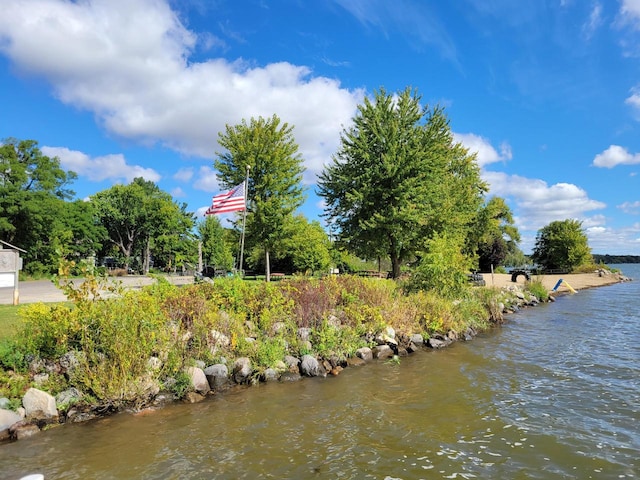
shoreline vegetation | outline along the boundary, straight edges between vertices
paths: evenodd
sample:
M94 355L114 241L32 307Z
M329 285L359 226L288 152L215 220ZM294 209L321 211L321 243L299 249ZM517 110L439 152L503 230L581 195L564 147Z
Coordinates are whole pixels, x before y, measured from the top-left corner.
M362 365L374 360L401 362L402 357L425 348L441 349L456 341L471 341L478 333L502 324L504 315L551 300L556 295L630 280L623 275L601 268L592 273L533 276L526 284L522 276L514 284L509 274L484 274L487 287L468 287L459 298L443 298L428 291L406 292L401 282L344 275L320 278L294 277L276 283L250 282L234 278L177 286L158 276L152 284L129 290L105 277L87 276L82 284L59 278L59 287L70 302L34 303L20 307L17 334L0 342L0 443L26 438L48 428L68 422L80 422L122 411L137 412L176 401L197 402L234 386L273 381L298 381L305 377L338 375L343 368ZM550 296L550 292L561 278L565 282Z

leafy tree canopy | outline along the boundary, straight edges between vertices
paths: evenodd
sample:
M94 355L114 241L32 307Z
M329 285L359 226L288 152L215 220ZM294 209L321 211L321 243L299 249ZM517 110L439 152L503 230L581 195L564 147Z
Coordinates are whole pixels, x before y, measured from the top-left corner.
M209 215L197 225L198 235L202 244L202 255L205 265L230 269L233 267L234 260L230 243L230 236L227 231L221 224L218 218L212 215Z
M130 265L132 255L136 252L140 254L144 270L148 271L148 261L154 241L165 240L157 244L164 246L167 241L171 241L174 245L189 233L193 225L193 216L185 210L185 206L174 202L171 195L161 190L155 183L136 177L130 185L115 185L92 196L91 200L94 204L99 221L107 231L110 242L117 247L124 259L126 268Z
M514 223L512 212L502 197L491 197L479 211L469 238L471 246L470 250L478 255L478 262L480 270L486 272L490 271L492 266L497 267L503 265L508 255L516 253L518 249L517 245L520 241L520 234Z
M555 269L572 270L579 266L588 264L593 262L587 237L582 228L582 223L574 218L561 221L554 221L539 230L537 234L532 260L546 269Z
M401 262L413 258L426 247L426 241L438 232L447 232L447 238L465 238L481 205L486 186L480 179L479 168L473 156L460 144L454 142L447 118L441 108L421 108L419 96L409 88L395 95L388 94L383 90L377 92L372 100L365 99L353 121L353 126L342 132L340 149L320 176L319 193L326 201L329 220L337 228L339 243L363 258L373 258L386 254L391 260L393 278L399 277Z
M93 221L91 207L85 202L65 202L75 195L69 188L70 183L77 177L75 173L63 169L58 158L51 158L42 154L36 141L11 138L2 141L0 145L0 238L24 249L25 269L26 273L47 275L56 271L60 257L65 254L76 258L91 255L100 247L102 233Z
M322 271L328 271L331 262L330 251L330 242L326 233L318 221L308 222L304 215L297 215L290 218L286 223L285 228L286 234L283 240L278 243L275 252L276 260L287 264L286 271L302 273L312 273Z
M248 199L248 209L246 221L246 234L248 247L259 246L264 251L267 281L270 276L270 266L269 255L277 243L284 238L286 221L302 203L304 199L301 181L303 171L302 160L293 136L293 128L286 123L281 124L280 119L275 115L267 120L261 117L233 126L227 125L224 133L219 133L218 143L227 151L219 154L213 165L219 172L218 177L224 187L228 188L239 184L244 180L249 166Z

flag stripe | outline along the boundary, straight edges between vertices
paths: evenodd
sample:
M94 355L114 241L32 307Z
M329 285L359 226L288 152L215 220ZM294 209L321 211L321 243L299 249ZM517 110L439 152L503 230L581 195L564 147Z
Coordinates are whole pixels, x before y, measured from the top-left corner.
M241 211L246 209L245 194L245 182L243 182L227 192L219 194L213 197L212 204L205 213L206 215L213 214L227 213L237 211Z

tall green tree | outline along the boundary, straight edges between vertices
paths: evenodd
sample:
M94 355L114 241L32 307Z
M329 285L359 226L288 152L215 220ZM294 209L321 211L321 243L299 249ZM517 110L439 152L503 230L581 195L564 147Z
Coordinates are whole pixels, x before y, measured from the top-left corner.
M270 281L270 254L276 246L285 236L285 223L304 200L302 184L302 174L304 170L298 148L293 135L293 127L281 122L277 115L267 119L261 117L233 126L227 125L224 133L220 132L218 142L227 152L217 153L218 157L214 163L220 181L226 189L241 183L245 178L248 166L250 170L248 186L248 205L246 223L247 247L258 246L262 249L265 260L266 280Z
M143 271L148 272L151 253L156 241L161 238L163 248L167 241L173 242L174 248L178 250L178 243L186 237L193 226L193 215L187 212L185 205L180 205L173 201L171 195L161 190L155 183L136 177L130 185L115 185L92 196L91 200L95 207L98 219L107 231L109 240L119 251L124 260L125 268L130 266L133 254L137 252L140 257Z
M531 260L547 269L561 269L570 271L580 266L592 263L593 261L587 237L582 228L582 223L574 218L561 221L554 221L539 230L536 237L536 241Z
M337 228L339 243L358 255L370 259L385 255L390 258L393 278L399 277L402 262L416 257L426 246L426 241L437 233L446 232L448 238L456 238L456 243L465 238L482 203L482 196L486 188L479 175L479 168L474 157L461 145L454 142L447 118L441 108L422 107L417 93L408 88L396 95L387 94L384 90L377 92L373 100L365 99L353 121L353 125L341 134L341 147L319 178L319 194L326 200L328 220Z
M28 273L53 273L57 267L57 260L63 251L74 256L89 254L99 240L99 232L92 228L91 219L81 213L82 205L65 202L73 197L75 193L68 187L77 177L75 173L63 170L57 157L52 158L42 154L36 141L7 138L0 145L0 238L24 249L25 269Z
M477 254L480 271L489 272L492 266L496 267L504 264L505 259L508 255L517 251L517 245L520 241L520 234L514 223L512 212L503 198L494 196L489 199L479 211L468 239L470 245L469 250Z
M202 245L202 254L205 265L232 269L234 261L229 236L217 217L209 215L197 225L198 235Z
M292 272L303 273L312 273L323 271L328 271L331 261L330 250L331 244L326 233L318 221L309 222L303 215L295 215L287 221L285 238L277 246L275 253L276 260L287 265L285 269Z

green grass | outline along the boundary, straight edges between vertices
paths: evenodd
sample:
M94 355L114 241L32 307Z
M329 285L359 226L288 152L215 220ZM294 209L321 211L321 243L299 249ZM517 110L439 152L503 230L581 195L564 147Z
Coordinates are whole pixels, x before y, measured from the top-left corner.
M0 339L11 338L16 334L17 327L20 321L17 313L20 307L21 306L7 305L0 305Z

